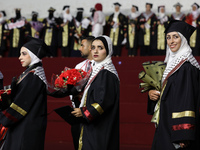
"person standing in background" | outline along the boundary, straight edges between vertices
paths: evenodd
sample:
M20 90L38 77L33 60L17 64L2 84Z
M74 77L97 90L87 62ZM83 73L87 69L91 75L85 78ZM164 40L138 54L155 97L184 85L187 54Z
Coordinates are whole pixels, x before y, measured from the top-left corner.
M152 40L152 36L155 34L153 30L154 30L156 23L157 18L156 17L155 13L151 11L153 4L151 3L146 3L146 11L141 14L139 18L140 29L139 30L139 39L140 51L140 55L142 56L146 56L151 55L153 54L152 50L151 45L153 41Z
M192 52L194 56L200 56L200 41L199 43L200 37L200 20L199 5L197 3L193 3L191 7L192 7L192 11L186 16L186 20L185 21L189 24L196 28L196 29L192 35L190 39L190 43L189 43L192 49Z
M4 54L4 53L6 50L6 34L7 30L5 30L6 18L5 20L6 15L5 11L0 11L0 58L2 58Z
M105 16L103 12L101 11L103 11L103 7L101 3L97 3L95 6L94 19L93 17L92 28L92 36L96 37L102 35L103 35L103 31L104 31L103 29L105 25L106 21L105 20Z
M58 44L60 48L61 46L61 53L62 57L70 57L71 46L73 34L73 17L70 13L70 7L71 6L67 5L63 7L62 17L60 19L59 27L58 40Z
M127 38L128 55L129 57L133 57L137 55L138 41L138 21L139 15L140 15L138 11L139 11L137 6L133 5L132 6L131 10L131 14L129 14L127 18L128 20Z
M174 14L173 12L170 18L170 20L176 20L185 21L186 17L184 13L181 12L181 7L183 7L182 4L180 4L179 2L173 5L173 6L176 10L176 11Z
M167 26L169 19L170 18L166 15L165 10L165 6L163 5L159 6L158 7L158 12L156 26L154 29L154 33L153 40L155 42L152 42L152 47L154 54L152 55L165 55L166 53L166 37L164 32Z
M48 10L49 14L49 16L43 20L43 26L44 26L42 30L42 38L48 47L50 49L52 54L48 57L55 57L57 56L58 40L58 19L54 17L54 12L57 10L52 7L51 6Z
M122 45L121 47L123 39L126 38L127 34L127 19L125 15L120 12L121 3L120 5L117 1L117 3L114 3L115 11L114 13L109 16L108 23L107 23L109 26L110 30L109 37L111 38L113 45L113 56L119 57L120 55L121 57L121 51Z
M26 22L26 18L22 16L21 15L21 9L19 8L17 8L15 9L16 17L12 18L9 20L7 25L6 28L7 29L9 30L9 36L10 46L9 53L9 57L18 57L20 54L20 49L24 43L25 39L25 33L26 29L25 26Z
M38 12L34 11L32 11L32 17L31 21L28 22L26 26L26 31L28 32L28 36L29 35L36 38L40 38L41 36L41 31L43 27L43 23L39 21L38 20Z

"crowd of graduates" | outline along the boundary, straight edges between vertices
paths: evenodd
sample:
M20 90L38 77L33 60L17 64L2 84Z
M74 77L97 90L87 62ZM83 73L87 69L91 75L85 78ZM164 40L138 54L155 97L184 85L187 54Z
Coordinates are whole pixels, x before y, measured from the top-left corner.
M80 55L79 49L82 38L92 35L96 37L102 34L107 35L111 38L114 51L113 56L117 57L121 56L121 52L123 45L128 51L128 56L133 57L138 55L142 56L159 55L165 55L166 43L166 38L164 32L167 25L171 20L182 20L195 27L196 27L196 30L190 39L190 45L193 51L194 56L200 56L200 42L196 41L200 39L200 20L199 5L195 3L191 5L192 11L187 14L182 13L181 10L182 4L178 3L173 5L177 11L171 14L166 14L165 6L158 6L158 12L152 12L153 4L151 3L145 3L146 10L140 13L138 6L132 5L130 14L126 15L121 12L120 9L121 4L117 3L114 3L114 12L109 16L105 17L103 13L103 8L102 4L98 3L90 10L91 16L87 17L83 17L84 8L77 8L77 13L75 17L70 14L70 6L68 5L64 6L62 14L60 17L55 17L53 12L57 11L52 7L48 8L49 16L43 19L38 19L38 12L32 11L32 18L29 20L21 15L21 9L15 9L16 17L5 20L6 14L5 10L0 12L0 58L5 57L5 53L8 53L8 57L18 57L20 48L26 41L26 36L30 36L43 39L44 41L51 51L51 55L49 57L58 57L58 51L60 48L62 57L79 57ZM93 27L95 23L98 23L98 28ZM94 32L94 30L103 30L97 32L97 36ZM139 48L140 54L136 54ZM102 13L95 14L97 11Z

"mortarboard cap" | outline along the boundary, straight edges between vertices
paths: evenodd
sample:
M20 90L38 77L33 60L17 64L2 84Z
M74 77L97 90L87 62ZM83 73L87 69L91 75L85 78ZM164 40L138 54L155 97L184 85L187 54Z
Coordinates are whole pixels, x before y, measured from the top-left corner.
M3 15L5 18L6 14L5 11L0 11Z
M51 6L48 10L48 12L53 12L57 10L52 7Z
M84 8L77 8L78 12L83 12L84 10Z
M183 21L176 20L172 20L168 25L165 31L166 34L170 32L180 32L187 40L188 42L190 38L190 37L196 29L196 28L190 25Z
M77 124L82 122L85 120L81 117L76 117L70 113L73 111L73 108L69 106L65 106L55 109L54 110L58 115L71 125Z
M163 5L159 6L158 7L158 12L161 10L159 9L163 7L164 8L166 7Z
M197 8L198 10L200 6L196 3L195 3L191 6L194 6L194 4Z
M121 4L117 2L112 4L116 5L114 6L119 6L120 8Z
M95 10L95 8L90 8L90 12L96 11Z
M146 5L150 5L152 9L153 5L152 3L146 3Z
M178 6L182 7L184 5L182 5L178 2L172 6L176 7Z
M65 5L63 8L64 11L65 9L71 7L69 5Z
M43 40L31 37L31 36L26 37L28 38L28 42L23 45L23 47L25 47L38 57L40 59L41 59L46 56L48 55L46 54L50 54L50 51L46 44L45 44Z
M20 12L21 10L21 8L15 8L16 13L17 12Z
M34 15L38 15L38 12L34 11L32 11L32 17Z
M134 7L135 7L136 11L139 11L138 6L134 5L131 6Z

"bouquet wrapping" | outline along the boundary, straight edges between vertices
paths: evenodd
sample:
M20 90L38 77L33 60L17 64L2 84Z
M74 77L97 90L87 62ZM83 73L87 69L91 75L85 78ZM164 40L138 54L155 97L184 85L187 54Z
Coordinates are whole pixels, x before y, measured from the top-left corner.
M142 65L144 69L144 71L141 71L139 74L139 80L140 78L143 82L144 83L140 83L139 87L142 88L141 92L143 93L150 90L151 89L155 89L159 91L161 90L161 86L162 76L165 69L166 65L164 62L160 61L153 61L151 62L144 62Z
M68 86L72 85L73 86L78 90L76 91L81 91L82 88L88 80L91 72L91 70L90 70L87 72L81 69L73 69L66 67L65 67L63 71L62 71L60 75L57 75L53 74L52 77L51 82L52 80L52 84L55 90L64 90L68 88Z

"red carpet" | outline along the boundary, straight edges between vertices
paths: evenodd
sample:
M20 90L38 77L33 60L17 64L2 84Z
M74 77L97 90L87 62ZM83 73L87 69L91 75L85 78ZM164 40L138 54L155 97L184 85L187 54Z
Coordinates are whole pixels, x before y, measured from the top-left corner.
M143 70L142 63L146 61L154 61L158 60L160 61L164 60L164 56L150 57L142 57L138 56L133 58L123 56L118 58L113 58L113 62L119 74L120 80L120 150L149 150L153 139L154 129L154 125L150 122L151 116L146 115L147 94L140 93L139 84L141 82L138 78L138 73ZM55 150L53 149L62 150L73 150L73 146L71 134L70 127L67 123L62 120L58 115L53 112L48 117L48 123L46 135L46 139L45 150ZM74 67L78 63L84 59L80 58L63 58L59 57L57 58L44 58L43 62L48 82L53 72L58 75L65 66L70 67ZM4 75L4 85L10 84L13 76L18 76L24 70L21 66L17 58L4 58L0 60L0 70ZM50 112L54 109L66 105L70 103L68 98L56 99L48 96L48 112ZM200 57L197 58L200 60Z

